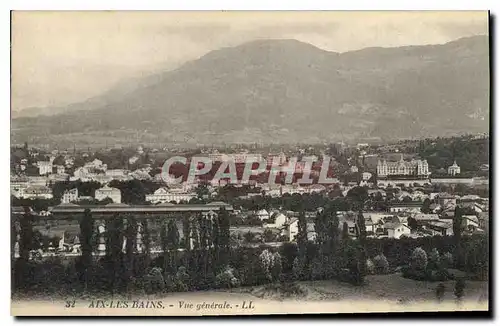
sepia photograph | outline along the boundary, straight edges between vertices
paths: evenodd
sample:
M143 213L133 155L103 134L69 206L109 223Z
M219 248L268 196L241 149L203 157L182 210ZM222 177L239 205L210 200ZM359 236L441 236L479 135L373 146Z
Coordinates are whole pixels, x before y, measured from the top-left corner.
M13 10L11 14L10 183L10 242L11 316L207 316L413 313L439 312L491 314L490 265L490 84L490 12L484 11L37 11Z

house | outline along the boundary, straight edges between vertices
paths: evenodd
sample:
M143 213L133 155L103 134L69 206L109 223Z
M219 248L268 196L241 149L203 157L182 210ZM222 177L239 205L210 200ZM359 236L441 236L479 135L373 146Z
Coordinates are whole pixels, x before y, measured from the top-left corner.
M76 180L80 179L87 178L87 177L90 173L88 169L84 167L79 167L74 170L73 175L76 179Z
M464 202L463 198L462 200L461 198L460 204L462 208L468 208L472 210L477 213L479 213L485 211L485 209L484 205L482 205L475 201L470 201L468 200Z
M73 167L74 163L74 158L68 156L64 158L64 163L65 167L69 168Z
M39 169L39 175L44 175L51 174L53 170L53 166L51 161L39 161L38 160L37 165Z
M270 224L265 224L264 227L269 228L280 228L284 226L287 222L288 221L288 217L281 213L277 212L276 212L271 215L271 219L274 219L274 223Z
M51 181L52 183L59 182L64 182L69 180L69 175L65 173L61 173L63 174L52 174L48 175L49 184Z
M281 186L281 193L282 195L286 193L291 194L289 195L296 194L303 194L307 192L304 188L297 184L292 184L290 185L285 185Z
M112 177L114 179L120 180L124 179L123 180L127 178L128 170L122 169L109 169L108 171L107 169L105 173L107 177L108 176ZM161 182L161 179L160 180Z
M479 227L487 232L489 228L489 212L482 212L477 214L478 216Z
M158 203L174 202L178 203L183 201L188 202L192 199L196 198L197 194L193 192L188 192L181 188L172 188L168 189L164 187L158 189L152 194L146 195L145 200L155 204Z
M92 172L99 171L106 171L107 169L107 164L103 164L103 162L102 161L98 159L94 159L94 160L85 164L84 167L85 168L90 171Z
M53 166L56 168L56 173L59 174L64 174L65 172L65 166L63 165L57 165Z
M441 193L436 196L437 202L441 207L456 206L456 204L457 200L455 196L450 195L446 193Z
M12 194L17 194L24 193L24 190L29 187L30 184L28 179L27 178L17 177L13 176L15 177L11 177L10 186L10 187ZM20 198L17 196L16 196L16 197Z
M384 228L387 233L388 238L393 238L397 239L401 238L402 235L409 236L411 232L411 231L409 227L403 223L399 222L388 222L384 224Z
M22 198L31 199L49 199L53 198L52 191L49 187L45 186L36 185L32 185L24 190L24 194L23 194Z
M133 156L131 157L130 157L128 161L130 165L132 165L136 163L139 159L139 157L137 156Z
M339 229L341 233L344 227L344 223L347 223L348 231L349 236L353 237L357 237L357 222L356 224L357 218L357 213L353 212L339 212ZM375 233L377 222L381 219L374 211L373 213L362 213L365 221L365 229L367 234L371 234ZM372 219L372 214L374 216Z
M350 237L355 237L357 236L356 223L355 224L354 220L342 220L344 221L339 221L339 228L340 232L343 232L344 224L347 224L347 228L348 234Z
M417 190L410 195L413 201L422 201L422 202L427 198L429 198L429 195L426 194L421 191Z
M323 192L321 191L326 191L326 187L322 185L316 184L315 184L306 188L306 190L309 194L318 193Z
M374 234L375 232L375 224L371 218L365 218L365 229L368 235L369 234Z
M440 218L442 219L449 220L454 218L455 214L455 209L453 208L447 208L447 209L442 211L440 214Z
M387 218L393 217L395 214L387 212L379 212L373 211L369 211L367 212L363 212L365 219L370 219L375 223L382 219Z
M411 201L413 202L409 202L395 203L390 206L389 211L393 213L402 212L413 212L417 213L421 211L422 203L423 202L417 201Z
M25 188L23 188L11 189L11 195L19 199L22 198L24 198L24 192L27 187Z
M30 176L28 177L29 183L30 185L43 186L49 185L48 184L49 179L45 176Z
M112 181L113 179L112 177L101 173L99 174L95 174L89 175L88 179L92 181L98 182L102 184L106 184Z
M101 201L107 198L110 198L113 202L114 203L121 203L121 192L120 190L116 188L112 188L107 185L102 188L96 190L95 193L95 199Z
M259 210L256 214L256 215L261 221L266 220L268 220L270 217L270 215L267 210L263 209Z
M265 193L267 196L276 197L280 197L282 194L282 189L280 185L276 185L272 184L273 185L267 185L261 188Z
M437 221L430 221L426 223L426 227L425 229L430 232L431 235L434 235L449 236L453 235L453 225L452 221L447 221L439 220Z
M481 197L477 195L468 194L463 196L460 199L461 202L470 201L476 201L481 199Z
M145 196L145 200L150 202L154 204L164 202L169 202L168 199L168 189L165 187L160 187L162 188L158 188L153 194L148 194Z
M368 189L367 192L368 192L368 196L373 197L379 196L378 194L384 198L387 196L386 191L382 189Z
M61 201L63 203L70 203L78 200L78 189L76 188L72 188L74 189L67 190L64 192Z
M367 181L371 179L372 175L370 172L363 172L362 175L362 180Z
M396 196L397 199L401 201L405 198L407 197L411 199L412 198L412 194L408 193L410 192L404 191L400 191Z
M436 221L439 220L439 216L436 214L430 214L419 213L415 214L411 215L413 216L410 216L418 222Z
M11 214L16 215L24 215L26 212L26 208L30 214L34 214L34 209L33 211L32 207L14 206L12 206L11 209Z
M131 177L137 180L151 180L152 178L150 174L149 173L148 169L137 169L135 170L128 175Z
M479 225L479 220L477 216L473 215L463 215L462 217L463 219L462 220L464 229L469 232L473 232L480 228Z
M77 199L78 202L83 201L92 201L95 199L91 196L79 196Z
M291 218L289 223L286 224L286 233L287 237L290 242L296 242L299 231L298 224L298 218ZM316 233L314 227L314 223L307 223L306 227L307 233L307 239L310 241L314 241L316 238Z

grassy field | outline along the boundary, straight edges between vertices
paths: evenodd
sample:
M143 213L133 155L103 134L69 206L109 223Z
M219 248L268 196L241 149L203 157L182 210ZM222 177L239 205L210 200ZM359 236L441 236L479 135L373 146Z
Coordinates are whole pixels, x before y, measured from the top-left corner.
M303 292L303 295L288 297L281 293L276 293L276 291L270 290L268 286L260 286L249 288L242 288L241 291L265 299L279 300L296 299L311 301L328 300L326 301L361 300L369 301L376 300L383 300L392 301L400 303L407 303L423 301L433 301L436 299L435 294L436 286L441 282L433 282L417 281L404 278L399 274L391 274L387 275L370 275L366 277L366 284L363 286L355 286L334 280L308 281L296 282ZM480 281L467 281L465 291L465 300L479 301L488 297L488 283ZM446 289L444 300L454 300L454 281L443 282Z
M157 315L221 315L244 314L274 314L331 313L402 312L475 310L482 311L488 310L488 282L467 281L464 300L458 305L454 300L453 289L454 281L445 282L446 290L445 301L440 303L436 301L434 293L437 283L422 282L405 279L397 274L389 275L373 275L366 278L366 285L358 287L335 281L311 281L297 282L295 288L300 288L300 295L287 295L276 290L277 285L268 285L227 290L217 290L193 292L173 293L158 295L135 295L131 297L119 296L102 296L95 298L77 299L75 309L65 309L65 301L72 298L55 298L55 297L23 299L14 300L11 305L11 314L18 315ZM136 300L161 301L165 307L161 309L119 309L113 308L89 309L92 299L105 299L108 303L112 300L125 300L129 302ZM225 308L209 308L210 303L226 304ZM243 308L252 302L253 309ZM185 303L192 304L191 308L184 308Z

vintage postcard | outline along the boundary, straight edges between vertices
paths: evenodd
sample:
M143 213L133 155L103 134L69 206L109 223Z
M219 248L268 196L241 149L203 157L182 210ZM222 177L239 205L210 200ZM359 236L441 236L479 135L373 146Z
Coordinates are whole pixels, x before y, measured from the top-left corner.
M11 139L10 162L11 215L11 314L15 316L167 316L466 311L489 312L490 120L489 13L485 11L219 12L119 11L13 11L11 15Z

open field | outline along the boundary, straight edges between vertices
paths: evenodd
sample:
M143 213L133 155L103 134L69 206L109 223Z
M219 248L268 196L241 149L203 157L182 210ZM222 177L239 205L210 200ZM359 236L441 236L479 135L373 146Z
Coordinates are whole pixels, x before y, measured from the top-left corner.
M251 294L266 299L282 300L297 299L311 301L330 301L359 300L364 301L379 300L392 301L400 303L407 303L423 301L434 301L436 286L441 282L433 282L417 281L404 278L399 274L391 274L387 275L370 275L366 277L366 285L357 287L352 285L334 280L308 281L297 282L299 287L304 291L304 295L289 298L281 294L275 293L267 290L265 285L248 288L241 288L242 292ZM481 299L486 299L488 294L488 286L487 282L475 281L467 281L465 292L465 296L466 300L478 301ZM445 300L454 300L454 281L442 282L446 288Z
M239 288L230 290L219 290L163 294L159 295L135 295L130 298L123 296L108 297L104 295L92 299L105 300L108 304L113 300L116 306L117 300L128 301L130 307L135 300L161 301L164 308L158 309L130 309L110 308L92 309L88 307L93 301L87 298L75 301L75 309L64 308L66 298L34 298L30 300L17 299L12 302L11 310L13 314L34 315L49 315L53 314L68 315L80 314L85 315L183 315L252 314L314 313L329 312L337 313L356 312L446 311L465 310L488 310L488 282L467 281L463 303L459 305L454 301L453 289L454 281L443 282L446 287L445 301L441 303L436 303L434 291L439 282L423 282L406 279L397 274L389 275L373 275L366 277L366 285L358 287L336 281L307 281L297 282L297 286L301 289L301 295L287 295L275 290L276 286L272 285ZM225 308L216 309L203 306L204 303L227 304ZM193 308L180 308L180 303L193 303ZM243 301L247 306L251 301L254 309L244 309Z

